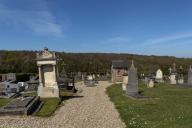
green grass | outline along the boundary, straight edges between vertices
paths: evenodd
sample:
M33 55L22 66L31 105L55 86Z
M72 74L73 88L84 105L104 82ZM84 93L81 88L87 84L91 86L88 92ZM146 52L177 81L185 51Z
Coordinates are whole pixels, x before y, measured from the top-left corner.
M12 100L10 99L0 99L0 107L4 106L10 102Z
M119 111L121 119L126 123L127 128L192 128L192 89L188 88L183 88L175 86L170 86L165 84L161 84L157 86L154 88L146 88L146 85L142 84L140 84L140 90L144 91L144 95L151 97L153 98L149 100L138 100L129 98L124 94L123 93L120 85L114 85L110 86L107 90L107 92L112 102L114 102L116 109Z
M61 102L59 98L45 98L40 100L45 103L43 105L41 108L36 114L36 116L44 117L48 117L52 115L59 106Z

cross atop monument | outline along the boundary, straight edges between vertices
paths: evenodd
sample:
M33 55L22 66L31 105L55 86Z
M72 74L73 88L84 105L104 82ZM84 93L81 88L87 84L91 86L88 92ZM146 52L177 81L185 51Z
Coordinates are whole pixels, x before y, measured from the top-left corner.
M173 63L173 72L176 72L176 65L177 64Z

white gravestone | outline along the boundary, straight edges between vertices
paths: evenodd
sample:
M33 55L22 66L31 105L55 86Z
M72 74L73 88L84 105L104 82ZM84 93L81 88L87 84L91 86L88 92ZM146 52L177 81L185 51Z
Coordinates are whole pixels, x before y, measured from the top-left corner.
M174 84L172 85L176 84L176 75L175 74L171 74L170 77L170 84Z
M154 86L154 81L151 79L150 79L148 84L148 88L153 88Z
M158 69L156 72L156 78L155 76L156 80L156 81L161 82L163 81L163 71L162 73L161 69Z
M126 89L128 82L128 75L124 75L123 77L122 90L125 91L126 91Z
M178 80L178 84L183 84L184 83L184 79L183 78L179 78Z
M38 96L45 98L52 97L59 97L59 90L57 82L57 76L58 78L57 69L57 59L54 52L49 52L47 47L41 53L37 53L37 64L39 71L39 83L38 92Z
M93 80L94 79L92 75L88 75L87 78L89 80Z

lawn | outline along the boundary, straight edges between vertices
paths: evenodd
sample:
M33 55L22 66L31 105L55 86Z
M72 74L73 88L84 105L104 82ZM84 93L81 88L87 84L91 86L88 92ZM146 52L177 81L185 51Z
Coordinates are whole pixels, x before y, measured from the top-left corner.
M0 99L0 107L4 106L10 102L12 100L10 99Z
M61 106L62 104L61 105L61 100L63 100L65 96L65 98L75 95L74 94L74 93L66 91L60 91L60 96L63 98L58 99L60 98L42 98L40 99L43 104L39 110L35 115L37 116L44 117L48 117L53 115L57 108ZM22 96L37 96L37 92L29 92L27 93L23 93Z
M40 110L36 113L36 116L44 117L48 117L52 115L59 106L61 102L62 101L58 98L44 98L40 100L43 102L42 108L41 106Z
M138 100L129 98L122 92L121 85L113 85L108 88L107 89L107 93L109 96L112 102L114 102L116 109L119 111L121 119L126 123L127 128L192 128L192 89L190 88L185 88L163 84L156 86L158 87L152 88L146 88L146 85L140 83L139 87L141 91L144 91L144 95L151 97L153 99L143 100Z

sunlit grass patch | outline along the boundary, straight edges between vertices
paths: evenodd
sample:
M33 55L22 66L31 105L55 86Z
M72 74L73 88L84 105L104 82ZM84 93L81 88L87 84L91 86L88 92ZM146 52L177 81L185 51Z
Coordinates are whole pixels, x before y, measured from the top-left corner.
M182 88L175 86L171 86L164 84L157 85L155 88L146 88L146 85L142 84L140 84L139 89L143 91L145 96L152 97L152 99L146 100L141 100L131 99L129 98L122 92L121 85L114 85L110 86L107 90L107 92L112 102L114 102L115 106L119 112L122 119L125 123L128 128L171 128L169 127L176 128L191 128L192 126L192 89L188 88Z

